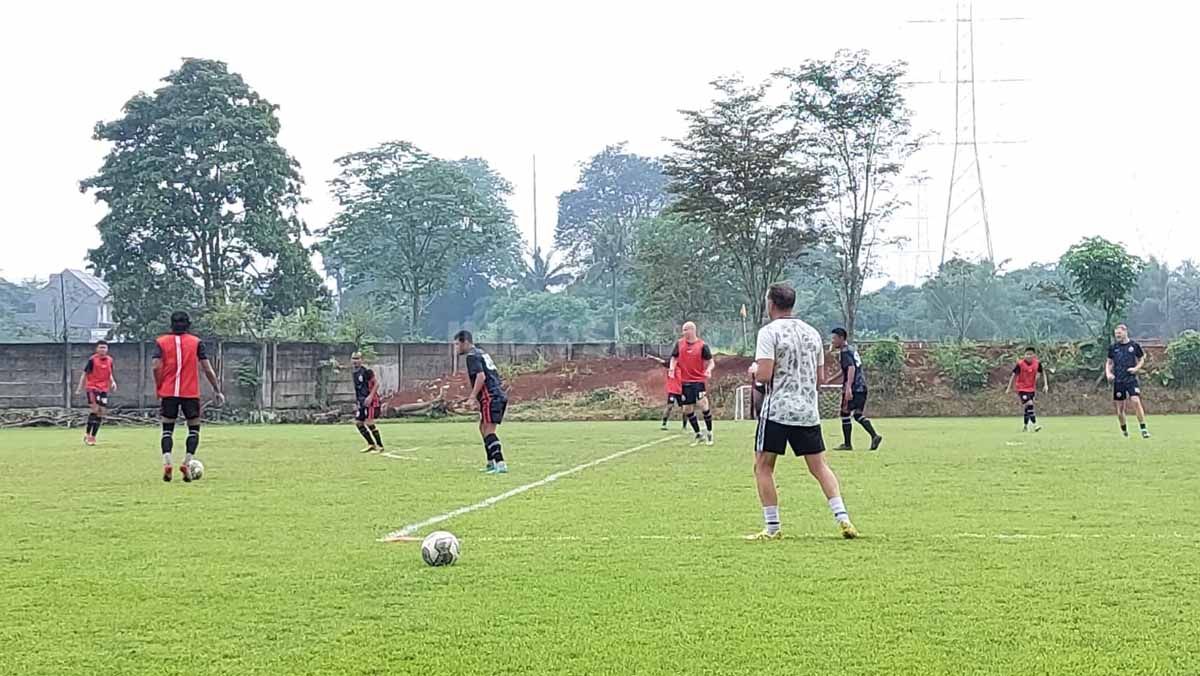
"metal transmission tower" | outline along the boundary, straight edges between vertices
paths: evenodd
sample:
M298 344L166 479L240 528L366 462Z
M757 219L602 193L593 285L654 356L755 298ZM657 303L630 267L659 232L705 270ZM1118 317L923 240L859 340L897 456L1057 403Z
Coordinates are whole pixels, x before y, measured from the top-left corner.
M954 245L968 235L981 230L987 261L995 262L977 134L976 115L973 0L957 0L955 22L955 123L952 147L952 158L943 238L939 265L945 263L948 254L955 255Z

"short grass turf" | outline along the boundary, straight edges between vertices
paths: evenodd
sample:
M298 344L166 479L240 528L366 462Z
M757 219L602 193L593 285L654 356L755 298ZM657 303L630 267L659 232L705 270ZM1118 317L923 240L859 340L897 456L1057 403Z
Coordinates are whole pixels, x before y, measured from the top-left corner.
M160 482L156 429L104 429L99 447L85 450L76 431L0 431L0 674L747 674L1200 674L1200 417L1162 417L1152 419L1153 440L1122 439L1108 418L1047 420L1042 434L1021 434L1014 419L879 420L884 450L830 455L862 539L841 541L818 488L794 457L778 465L785 541L747 544L739 538L762 527L751 475L751 424L718 423L716 447L692 449L678 430L662 434L653 423L510 424L501 429L512 472L499 478L478 473L484 454L473 425L461 424L383 424L388 449L408 460L358 454L362 439L348 426L205 427L201 452L209 475L193 485ZM436 570L421 563L417 544L377 542L390 531L663 436L668 440L439 524L463 540L460 564ZM839 442L837 424L826 423L827 444Z

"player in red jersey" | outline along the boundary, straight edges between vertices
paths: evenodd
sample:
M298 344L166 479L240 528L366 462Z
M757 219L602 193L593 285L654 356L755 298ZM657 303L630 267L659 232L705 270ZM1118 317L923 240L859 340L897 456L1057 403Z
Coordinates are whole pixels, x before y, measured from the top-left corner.
M707 381L711 376L715 367L713 356L708 346L698 336L697 328L695 322L687 321L682 328L683 337L677 342L672 353L669 369L669 377L678 378L681 382L683 409L695 434L695 439L691 445L695 446L701 443L713 444L712 418L710 405L705 392ZM696 404L700 405L706 428L706 434L701 434L695 412Z
M110 393L115 391L117 386L113 373L113 359L108 354L108 341L101 340L96 343L94 355L90 356L81 374L76 391L77 397L86 390L90 412L85 433L84 442L90 446L95 445L98 431L107 412Z
M172 481L172 457L174 429L181 410L185 418L188 428L185 459L179 468L183 479L187 483L192 480L188 465L198 450L201 414L199 373L203 371L216 395L218 404L222 405L225 400L220 387L220 382L208 359L204 343L196 336L190 333L190 319L186 312L177 311L171 315L171 332L160 336L156 341L152 364L161 410L162 429L161 446L163 461L163 482Z
M1036 396L1038 374L1042 375L1045 394L1049 391L1048 376L1037 357L1035 347L1026 347L1025 357L1015 365L1006 388L1006 394L1012 391L1015 382L1019 402L1023 409L1024 421L1023 431L1028 431L1030 424L1034 425L1034 432L1041 431L1042 427L1037 421L1034 404Z
M670 362L654 356L649 357L654 360L662 367L668 369L665 381L665 388L667 399L666 406L664 412L661 428L664 432L668 430L668 423L676 405L682 407L682 400L683 396L682 385L677 372L673 378L669 369ZM686 415L684 415L682 425L684 430L687 428L688 422Z

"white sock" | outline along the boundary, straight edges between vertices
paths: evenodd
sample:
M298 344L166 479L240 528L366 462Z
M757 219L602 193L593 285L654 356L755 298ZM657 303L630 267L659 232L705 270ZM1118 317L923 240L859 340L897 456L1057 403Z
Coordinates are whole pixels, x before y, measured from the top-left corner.
M172 466L172 454L169 452L162 454L164 466Z
M827 501L837 523L848 522L849 520L848 513L840 496L835 496Z
M774 534L780 530L780 523L778 507L776 504L772 506L763 506L763 512L764 520L767 532Z
M189 463L193 460L194 456L194 454L190 453L186 453L188 454L185 454L184 464L188 464Z

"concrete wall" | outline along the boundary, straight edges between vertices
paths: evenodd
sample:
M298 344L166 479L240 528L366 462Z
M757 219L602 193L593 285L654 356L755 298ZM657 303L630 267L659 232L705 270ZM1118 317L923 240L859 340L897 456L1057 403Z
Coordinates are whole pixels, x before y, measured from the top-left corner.
M231 407L293 409L352 403L355 397L349 374L352 346L308 343L254 343L206 341L208 352ZM92 347L91 343L51 344L0 344L0 408L62 407L67 400L72 407L86 407L86 396L73 394ZM380 381L380 389L387 393L464 368L461 359L444 343L381 343L373 346L375 354L369 363ZM482 345L499 364L550 362L621 355L669 354L669 346L614 345L610 343L557 344L506 344ZM135 408L155 406L157 401L152 370L153 343L111 343L117 389L109 397L112 407ZM201 377L203 399L213 397L206 379ZM241 383L239 373L250 373L258 385Z

